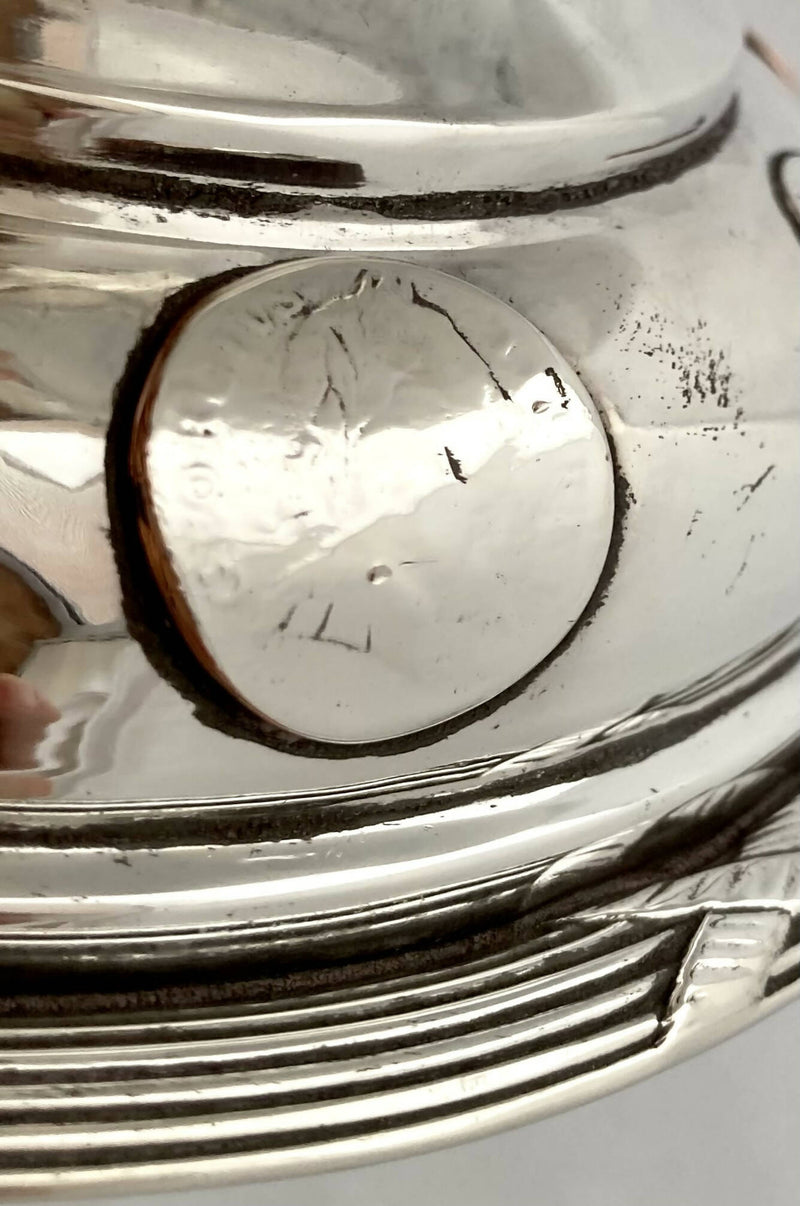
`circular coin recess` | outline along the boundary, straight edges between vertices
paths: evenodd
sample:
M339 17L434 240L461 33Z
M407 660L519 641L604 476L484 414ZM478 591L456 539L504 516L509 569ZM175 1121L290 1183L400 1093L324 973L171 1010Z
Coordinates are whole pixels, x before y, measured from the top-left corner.
M184 315L149 374L134 423L135 463L145 510L147 556L173 621L206 671L252 713L286 732L322 743L369 743L405 736L447 721L501 694L536 666L574 626L596 585L609 547L614 509L613 469L601 421L574 372L540 332L511 307L470 284L434 270L380 259L342 258L296 261L253 273L210 294Z

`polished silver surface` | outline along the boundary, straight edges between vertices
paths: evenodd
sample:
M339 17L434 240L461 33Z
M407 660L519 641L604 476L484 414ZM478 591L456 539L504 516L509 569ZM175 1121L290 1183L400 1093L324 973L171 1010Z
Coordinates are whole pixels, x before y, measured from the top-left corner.
M362 743L405 735L457 716L510 688L554 648L579 618L599 579L612 532L613 474L602 426L575 374L540 334L508 306L456 278L390 261L339 258L296 262L243 278L200 304L179 329L146 385L132 440L141 444L151 554L176 624L186 623L211 674L261 716L295 733L322 741Z
M798 968L797 709L798 676L798 269L796 100L762 57L737 58L736 40L704 4L606 5L435 6L425 47L420 6L346 5L329 29L303 5L12 5L0 45L7 67L0 103L0 1010L0 1184L11 1192L275 1175L410 1151L538 1117L660 1068L756 1019L795 992ZM521 61L528 27L531 64L581 62L581 70L526 76L512 104L502 56ZM303 176L307 147L328 164L358 163L364 178ZM277 56L269 96L248 66L262 36ZM154 146L228 154L223 190L219 158L153 157ZM142 53L145 18L163 18L163 53ZM361 65L349 75L310 70L325 51Z
M4 0L4 37L0 47L0 94L7 152L49 167L80 165L112 200L101 204L102 225L133 230L170 205L170 185L205 179L258 191L232 209L257 208L259 193L268 213L270 195L327 198L446 194L487 189L537 189L599 178L614 170L642 165L656 148L682 146L717 119L729 101L740 40L735 20L711 0L671 8L653 0L494 1L476 0L346 0L332 8L307 0L231 0L197 3L193 0ZM64 220L89 220L96 200L62 199ZM171 213L174 231L203 230L192 214ZM120 204L128 189L144 202L141 214ZM208 186L196 209L214 209ZM147 189L137 177L143 172L161 177Z

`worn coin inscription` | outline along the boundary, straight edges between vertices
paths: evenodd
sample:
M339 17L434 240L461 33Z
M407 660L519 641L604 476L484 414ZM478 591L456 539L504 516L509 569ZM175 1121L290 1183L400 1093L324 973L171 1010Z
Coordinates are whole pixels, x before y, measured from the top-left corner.
M444 722L500 694L534 668L574 626L596 585L609 545L613 516L613 471L601 422L576 376L544 336L511 307L462 280L425 268L374 258L339 257L296 261L254 273L210 295L191 312L155 367L142 398L143 472L151 542L148 550L166 602L199 660L240 702L284 731L327 743L367 743L399 737Z

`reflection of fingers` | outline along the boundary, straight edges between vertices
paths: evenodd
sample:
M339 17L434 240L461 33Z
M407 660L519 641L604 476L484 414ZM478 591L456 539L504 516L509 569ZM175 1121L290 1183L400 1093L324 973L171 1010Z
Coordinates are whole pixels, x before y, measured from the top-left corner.
M35 764L35 749L47 726L59 717L59 712L26 681L9 674L0 674L0 768L22 769Z
M18 800L47 797L52 793L52 781L43 775L7 774L0 770L0 800Z

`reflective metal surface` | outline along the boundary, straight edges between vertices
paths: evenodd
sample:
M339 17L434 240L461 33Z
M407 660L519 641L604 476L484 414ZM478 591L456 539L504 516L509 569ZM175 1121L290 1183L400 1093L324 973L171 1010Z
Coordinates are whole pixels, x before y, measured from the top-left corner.
M440 6L347 5L312 27L316 5L27 3L11 5L0 43L0 492L0 1184L11 1192L281 1174L419 1149L537 1117L657 1069L759 1017L795 991L798 966L797 694L798 690L798 269L796 100L762 60L742 58L707 4L564 5ZM142 53L144 20L159 14L164 53ZM177 146L228 155L224 189L218 158L169 156ZM275 72L255 78L256 44L274 54Z
M537 665L577 622L599 578L612 533L613 483L610 456L599 419L574 374L537 331L508 307L454 278L388 260L345 259L296 262L245 278L215 294L166 337L168 346L148 379L131 433L131 461L143 501L143 539L166 606L212 675L257 715L290 732L322 741L364 743L405 735L452 718L500 694Z
M168 209L194 185L197 209L210 209L229 186L247 184L250 197L239 197L233 210L271 209L293 195L301 209L306 195L359 199L395 194L423 197L488 189L542 189L642 165L658 148L678 149L712 125L729 102L740 39L736 23L711 0L699 0L675 15L656 0L616 0L612 10L591 0L527 3L523 0L434 0L426 5L398 0L349 0L332 8L307 0L5 0L1 76L7 169L21 178L36 163L42 179L65 181L64 164L114 200L104 207L104 224L132 228L139 220L118 203L125 198Z

